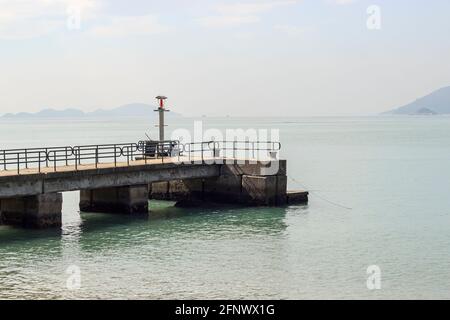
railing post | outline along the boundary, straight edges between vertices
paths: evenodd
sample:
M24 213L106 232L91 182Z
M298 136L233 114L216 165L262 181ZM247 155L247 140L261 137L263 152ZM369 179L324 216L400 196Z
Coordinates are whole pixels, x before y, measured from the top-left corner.
M48 157L49 157L48 153L48 149L46 147L45 151L46 157L46 166L48 169L49 165L49 161Z
M38 154L38 173L41 173L41 151L39 151Z
M6 154L6 150L3 150L4 165L4 170L7 170Z
M191 144L187 145L189 146L189 154L188 152L189 156L189 162L191 162Z
M245 141L244 159L247 159L245 158L249 157L250 151L250 147L249 149L250 142L248 136Z
M66 146L65 148L65 154L66 166L68 166L68 151Z
M25 168L28 169L28 151L29 150L25 149Z
M236 157L236 141L233 141L233 158L235 161Z
M134 149L133 145L130 146L131 150L131 159L135 158L134 157Z
M53 162L54 164L54 172L58 171L57 170L57 162L56 151L53 152L54 156Z
M98 150L99 152L98 146L96 146L95 159L95 167L97 170L98 166Z
M21 154L17 153L17 170L19 176L20 174L20 155Z
M142 150L142 154L145 164L147 164L147 158L145 154L145 145L143 145Z
M201 153L202 165L204 162L204 144L205 143L201 142Z
M157 159L159 159L161 155L160 148L160 144L158 141L155 148L155 154Z
M114 166L117 167L117 147L118 146L114 145Z
M78 163L77 154L78 154L76 150L77 149L72 150L74 151L75 161L75 171L78 171Z

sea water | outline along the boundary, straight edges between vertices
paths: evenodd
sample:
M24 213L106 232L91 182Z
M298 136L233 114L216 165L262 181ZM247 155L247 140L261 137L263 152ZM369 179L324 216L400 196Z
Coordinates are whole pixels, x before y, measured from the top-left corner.
M182 209L173 207L173 203L152 201L149 220L109 214L79 213L77 192L64 193L63 227L56 230L24 230L0 225L0 299L69 299L74 298L113 299L118 298L147 299L351 299L450 298L450 168L450 117L419 116L414 117L308 118L201 118L205 128L279 129L282 144L281 157L288 160L289 189L307 189L311 192L309 204L275 208L248 208ZM134 142L145 138L145 132L156 135L153 119L96 120L92 119L65 120L57 119L10 120L0 119L0 149L48 146ZM193 129L194 119L176 118L169 120L169 132L179 128ZM377 286L371 286L374 274L369 272L374 265L377 271Z

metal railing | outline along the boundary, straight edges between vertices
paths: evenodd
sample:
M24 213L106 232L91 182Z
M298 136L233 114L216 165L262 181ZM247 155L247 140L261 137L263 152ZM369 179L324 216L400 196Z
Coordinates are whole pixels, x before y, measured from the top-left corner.
M69 155L69 159L68 159L64 150L58 150L49 153L49 157L54 166L61 162L67 166L69 162L74 164L76 170L78 170L78 166L89 164L94 164L97 169L98 165L103 162L114 163L116 168L117 163L126 160L129 165L129 163L137 152L137 143L123 143L121 144L88 145L72 147L72 155ZM93 159L95 163L91 163Z
M147 141L142 141L138 142L138 151L148 158L159 158L163 159L166 157L180 157L183 151L183 147L178 140L155 141L149 140L145 140Z
M43 168L52 168L56 172L58 167L63 166L74 166L75 170L78 170L79 166L89 164L94 164L96 169L101 162L113 163L116 167L118 162L125 161L129 164L133 159L138 151L138 147L136 143L126 143L122 144L88 145L71 147L71 146L43 148L30 148L22 149L0 150L0 170L6 171L9 170L15 170L18 174L25 169L37 169L37 173L41 173Z
M281 148L281 142L265 141L242 141L236 140L234 141L218 141L196 142L184 144L184 151L188 156L189 160L196 158L203 160L206 158L228 158L232 159L241 158L248 158L255 159L259 158L263 155L280 152Z
M57 150L68 148L71 150L71 147L48 147L46 148L34 148L20 149L0 150L0 170L9 170L12 168L17 169L17 172L19 175L21 167L22 168L28 169L32 167L37 167L40 173L41 167L49 167L49 158L48 156L52 151Z
M43 168L52 168L55 173L58 168L72 166L77 171L84 165L93 165L97 169L101 163L110 164L116 167L125 163L129 166L131 161L140 160L146 162L152 159L160 159L163 163L165 158L175 158L179 161L184 160L191 161L208 158L233 158L242 157L256 159L261 152L267 153L278 152L282 146L279 142L265 141L214 141L198 142L182 144L176 140L168 141L141 141L137 143L127 143L113 144L54 147L0 150L0 171L14 171L18 174L27 169L34 169L40 174Z

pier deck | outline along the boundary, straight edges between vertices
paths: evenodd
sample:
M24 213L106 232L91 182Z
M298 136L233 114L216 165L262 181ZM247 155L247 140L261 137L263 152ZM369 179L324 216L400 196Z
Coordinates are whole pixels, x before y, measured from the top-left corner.
M21 170L19 174L13 171L0 171L0 198L29 196L47 193L54 193L90 189L139 185L147 185L153 182L175 180L208 178L220 176L220 165L197 162L180 163L178 158L165 158L163 162L161 159L138 160L127 162L110 163L61 166L54 168L50 167L26 169Z
M59 165L55 167L51 166L38 168L30 168L20 169L20 173L16 170L0 170L0 177L6 177L41 174L49 174L57 172L74 172L91 170L102 169L107 169L129 167L135 166L167 164L191 163L201 163L202 159L200 158L174 157L165 157L165 158L141 160L133 160L128 162L124 161L115 163L81 164L76 165ZM211 162L215 159L205 157L204 162Z
M0 223L37 227L58 226L61 222L61 214L62 192L73 191L80 191L80 211L111 212L130 214L148 214L148 198L171 197L184 203L217 202L259 206L279 206L287 204L288 196L292 202L307 201L307 193L287 194L286 161L271 158L259 159L249 156L242 158L237 157L239 149L234 141L231 149L208 141L206 149L203 142L200 149L183 147L183 154L172 155L167 150L174 148L174 142L163 142L150 152L154 157L147 156L148 150L141 148L136 144L130 144L34 149L0 150ZM272 151L273 148L256 148L253 142L253 149L241 148L245 151L255 155L257 151ZM225 151L231 151L231 157Z

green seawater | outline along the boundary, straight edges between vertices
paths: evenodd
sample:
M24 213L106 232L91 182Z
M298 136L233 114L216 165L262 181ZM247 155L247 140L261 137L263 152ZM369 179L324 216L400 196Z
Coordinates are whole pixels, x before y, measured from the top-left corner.
M419 117L285 118L202 118L204 128L258 128L279 129L282 146L281 157L288 160L289 189L307 188L311 193L309 205L278 208L237 208L233 207L185 209L175 208L171 202L150 201L151 211L148 220L110 214L79 213L77 192L64 193L63 226L60 230L24 230L0 225L0 299L241 299L351 299L450 298L449 268L450 264L450 117ZM152 119L92 120L0 120L0 149L30 147L125 142L133 142L145 138L144 132L156 134ZM367 266L378 265L381 271L381 290L367 289ZM168 130L183 128L192 129L194 119L168 119ZM73 265L80 270L80 287L70 287Z

